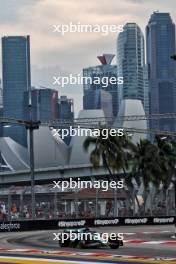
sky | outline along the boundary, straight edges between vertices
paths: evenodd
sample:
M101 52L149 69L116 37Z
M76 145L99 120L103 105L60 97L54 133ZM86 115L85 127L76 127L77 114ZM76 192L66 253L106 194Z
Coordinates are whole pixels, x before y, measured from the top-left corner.
M128 22L136 22L145 33L145 27L153 11L167 12L171 13L172 18L176 23L176 5L175 0L96 0L6 0L0 0L0 33L1 37L5 35L30 35L31 41L31 58L32 84L36 86L44 86L54 88L58 88L59 95L67 95L75 100L75 111L78 112L82 107L82 86L69 86L62 89L52 85L53 80L53 76L63 76L71 73L75 74L82 73L83 68L99 64L97 56L106 53L112 53L116 54L116 47L117 33L112 33L105 37L100 33L70 33L63 36L57 33L53 33L53 25L74 23L89 24L100 24L98 25L108 24L123 25Z

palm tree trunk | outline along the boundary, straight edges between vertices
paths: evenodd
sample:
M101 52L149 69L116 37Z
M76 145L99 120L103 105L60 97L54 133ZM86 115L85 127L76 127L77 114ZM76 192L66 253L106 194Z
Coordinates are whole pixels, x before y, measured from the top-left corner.
M117 217L117 191L115 188L114 193L114 217ZM103 155L104 163L111 177L114 178L114 175L111 170L106 159L106 157L104 153ZM119 179L119 178L117 175L118 179Z
M114 177L114 175L111 170L106 159L106 157L104 153L103 156L104 163L110 175L110 176ZM140 206L138 198L135 192L134 195L134 196L138 206L138 210L140 210ZM133 202L133 190L131 190L130 186L128 186L129 192L130 190L130 195ZM127 175L125 168L123 167L122 169L124 174L124 179L125 177L126 179ZM117 176L118 180L120 180L119 175L118 177L118 173ZM116 212L117 208L116 207L114 211ZM116 205L116 202L115 203ZM134 212L133 213L134 215Z
M137 193L133 191L133 189L127 184L129 190L133 201L133 193L134 193L134 197L136 202L138 206L138 210L140 210L140 206L138 198L136 194ZM125 178L127 178L127 174L125 169L123 166L123 171ZM134 207L135 209L135 204ZM134 215L134 212L133 213Z

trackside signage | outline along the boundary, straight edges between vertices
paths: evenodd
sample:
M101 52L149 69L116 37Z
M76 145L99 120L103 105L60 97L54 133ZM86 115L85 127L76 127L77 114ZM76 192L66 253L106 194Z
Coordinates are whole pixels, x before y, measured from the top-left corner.
M59 221L58 223L58 227L77 227L84 226L86 224L86 220L80 220L76 221Z
M174 224L175 220L175 218L173 217L168 217L164 218L153 218L153 223L156 224Z
M0 223L0 231L19 231L21 227L21 224L19 223L14 223L16 222L12 223Z
M155 225L174 224L176 221L176 217L172 216L163 217L165 216L161 217L129 217L125 218L121 217L117 218L102 218L94 219L96 218L86 219L71 219L63 220L65 219L43 220L37 220L31 221L33 220L23 221L12 221L0 222L0 232L12 232L21 231L42 230L47 230L77 227L82 227L86 226L90 227L103 226L113 226L117 225L121 226L130 225L132 226L137 225Z
M115 225L119 224L119 219L96 219L98 220L94 220L94 225L97 226L97 225L102 226L111 225Z
M126 218L125 220L125 224L134 225L143 224L147 224L149 219L147 218L136 218L130 219L132 218Z

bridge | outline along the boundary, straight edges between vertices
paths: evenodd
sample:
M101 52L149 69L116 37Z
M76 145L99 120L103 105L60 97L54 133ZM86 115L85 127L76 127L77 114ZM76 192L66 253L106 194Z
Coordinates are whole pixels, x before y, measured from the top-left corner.
M51 168L37 169L35 171L35 183L38 184L50 184L55 180L68 179L72 177L73 178L91 178L89 177L94 178L98 177L99 179L104 177L109 174L108 173L108 172L104 167L100 167L96 169L89 165L64 166L52 167ZM18 182L18 185L30 185L31 179L31 174L30 170L24 170L26 171L11 172L13 171L1 172L0 175L0 185L1 187L5 186L16 185Z

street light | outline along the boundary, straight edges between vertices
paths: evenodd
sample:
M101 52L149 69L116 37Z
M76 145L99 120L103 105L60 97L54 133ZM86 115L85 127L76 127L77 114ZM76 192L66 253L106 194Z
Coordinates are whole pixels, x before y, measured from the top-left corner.
M33 121L32 119L29 121L25 121L25 126L29 131L29 149L30 165L31 183L31 200L32 216L32 220L36 219L35 218L35 207L36 209L35 200L35 176L34 171L35 173L34 162L34 147L33 132L35 129L39 129L39 125L42 123L39 121ZM30 105L29 107L31 107Z
M31 121L27 122L26 123L26 129L29 129L29 147L30 165L31 183L31 198L32 216L32 220L36 219L35 218L35 206L36 208L35 201L35 178L34 169L35 171L34 164L34 148L33 131L35 129L39 129L39 127L40 121L35 121L37 122Z

